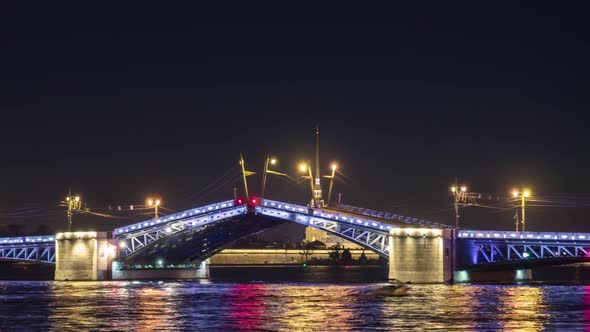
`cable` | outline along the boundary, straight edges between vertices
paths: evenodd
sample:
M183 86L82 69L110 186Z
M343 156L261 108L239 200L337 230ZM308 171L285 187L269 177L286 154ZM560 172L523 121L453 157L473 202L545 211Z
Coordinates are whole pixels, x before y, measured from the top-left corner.
M197 192L191 195L184 199L180 200L180 202L185 202L194 198L199 195L203 192L207 190L214 185L221 181L239 166L235 165L229 169L220 177L213 182L203 188Z

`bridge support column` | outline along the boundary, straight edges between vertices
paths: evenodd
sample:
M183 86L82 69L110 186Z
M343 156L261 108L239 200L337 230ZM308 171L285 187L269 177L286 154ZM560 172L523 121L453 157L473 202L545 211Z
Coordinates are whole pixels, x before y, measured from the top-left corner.
M96 280L110 280L111 262L115 254L115 248L109 232L67 232L57 234L55 245L56 261L55 280L83 281Z
M452 235L450 230L434 229L423 229L395 228L390 231L389 238L389 279L403 282L422 283L443 283L452 281Z

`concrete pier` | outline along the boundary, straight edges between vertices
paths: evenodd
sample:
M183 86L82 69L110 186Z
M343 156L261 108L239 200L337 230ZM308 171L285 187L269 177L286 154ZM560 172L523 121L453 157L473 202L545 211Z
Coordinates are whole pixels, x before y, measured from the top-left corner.
M395 228L390 231L389 238L389 279L403 282L422 283L443 283L452 281L452 234L450 230L434 229L429 229Z
M100 280L111 280L111 263L116 252L109 232L65 232L56 235L56 261L55 280L85 281Z

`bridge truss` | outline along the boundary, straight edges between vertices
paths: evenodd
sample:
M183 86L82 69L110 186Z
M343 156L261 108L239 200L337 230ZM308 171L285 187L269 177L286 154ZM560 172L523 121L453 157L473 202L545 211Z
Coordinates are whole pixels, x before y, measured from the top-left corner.
M354 217L348 214L336 212L331 210L315 209L308 209L308 207L265 199L262 206L256 207L256 213L294 222L323 230L360 245L378 253L381 256L388 257L389 253L389 230L396 227L395 226L372 219L365 218L360 216Z
M132 255L153 243L165 238L175 236L191 228L198 228L219 221L247 213L247 206L236 206L234 202L230 200L209 205L163 217L142 222L116 229L115 234L118 241L119 253L121 257L127 257Z
M24 237L0 238L0 259L37 262L55 264L55 236L38 236L36 237Z
M559 259L565 262L586 257L590 257L590 234L584 233L573 233L521 232L485 231L460 231L458 237L467 243L471 250L471 264L484 264L514 261Z

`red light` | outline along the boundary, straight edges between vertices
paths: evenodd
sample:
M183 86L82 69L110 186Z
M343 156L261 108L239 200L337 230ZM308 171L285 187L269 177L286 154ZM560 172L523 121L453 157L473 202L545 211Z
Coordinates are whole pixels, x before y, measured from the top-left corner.
M251 199L250 197L249 204L251 206L256 206L258 205L260 200L256 197L252 197Z
M236 198L236 205L242 205L244 204L244 200L242 198L238 198L237 200Z

